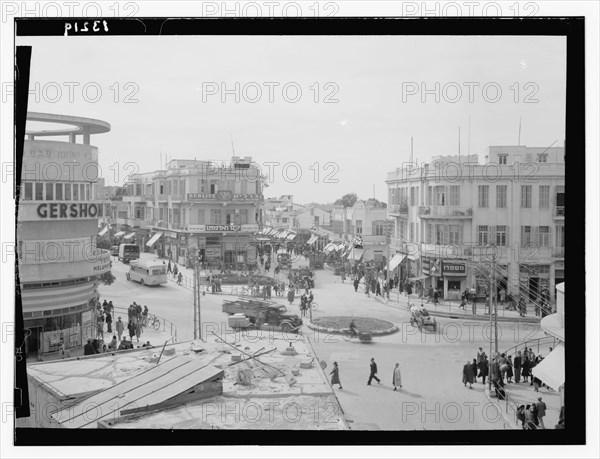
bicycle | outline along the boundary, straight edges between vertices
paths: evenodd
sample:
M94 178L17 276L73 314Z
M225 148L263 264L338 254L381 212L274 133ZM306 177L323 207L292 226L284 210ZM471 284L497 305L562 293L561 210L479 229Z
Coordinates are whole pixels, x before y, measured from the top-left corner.
M143 322L143 326L148 326L153 327L157 332L160 328L160 321L156 315L149 315L144 318Z

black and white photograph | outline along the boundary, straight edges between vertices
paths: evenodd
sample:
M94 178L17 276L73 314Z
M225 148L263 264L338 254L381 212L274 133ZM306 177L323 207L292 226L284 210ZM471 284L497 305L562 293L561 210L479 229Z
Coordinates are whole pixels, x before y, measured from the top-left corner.
M598 142L598 5L589 2L466 2L112 2L4 2L2 8L2 49L2 369L2 412L5 456L100 457L192 457L196 447L246 445L249 451L217 449L201 454L265 457L273 453L356 457L376 454L370 445L387 445L380 453L440 457L480 454L490 457L598 457L598 309L586 299L597 298Z

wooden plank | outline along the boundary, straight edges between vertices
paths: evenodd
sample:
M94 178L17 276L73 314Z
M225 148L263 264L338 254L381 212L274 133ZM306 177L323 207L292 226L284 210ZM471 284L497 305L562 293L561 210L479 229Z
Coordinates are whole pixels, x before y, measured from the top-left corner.
M58 422L64 424L69 422L82 414L77 414L76 407L85 403L95 404L94 406L100 405L108 401L113 400L119 395L127 392L135 388L152 381L162 372L167 372L187 362L179 356L168 360L157 366L150 367L149 369L133 377L120 382L114 386L71 405L52 414L52 418Z
M102 393L85 400L70 409L71 415L69 419L62 420L61 424L69 428L80 428L85 427L112 416L117 416L121 410L130 406L134 408L149 404L147 400L154 400L158 402L163 402L192 387L200 382L194 373L199 373L199 377L205 379L213 377L223 371L213 367L205 369L206 365L202 359L186 359L181 362L178 358L174 368L164 368L160 371L156 371L163 365L154 366L155 371L145 372L143 379L140 374L128 380L130 384L126 385L120 384L116 385ZM58 415L57 420L63 419Z
M189 374L189 376L184 379L178 380L171 384L169 392L175 393L174 397L208 380L211 380L223 376L224 372L214 366L208 365ZM158 391L150 394L137 402L138 406L151 405L167 400L163 391Z
M151 381L152 384L145 383L125 393L115 393L113 397L101 404L95 405L91 405L90 401L83 402L81 406L93 407L94 411L88 416L84 411L77 417L73 421L68 427L73 428L78 428L89 427L95 424L99 420L105 419L118 415L122 409L130 406L134 407L138 406L139 401L150 394L159 391L163 392L163 398L170 398L173 386L173 382L179 379L184 379L196 370L191 361L187 361L185 364L178 367L168 373L161 375Z

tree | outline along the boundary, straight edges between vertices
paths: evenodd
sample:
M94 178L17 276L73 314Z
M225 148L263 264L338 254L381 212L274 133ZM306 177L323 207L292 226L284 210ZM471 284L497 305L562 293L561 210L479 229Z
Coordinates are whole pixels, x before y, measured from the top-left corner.
M353 207L356 202L358 198L356 194L357 193L347 193L337 200L335 202L336 205L343 205L343 207Z
M111 285L116 279L116 277L112 274L111 270L106 272L98 276L98 279L102 284L107 285Z

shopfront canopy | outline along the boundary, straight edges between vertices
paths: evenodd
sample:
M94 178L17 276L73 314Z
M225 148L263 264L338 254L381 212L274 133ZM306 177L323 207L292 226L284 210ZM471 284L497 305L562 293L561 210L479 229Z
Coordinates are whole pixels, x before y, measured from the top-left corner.
M134 232L132 233L130 233L126 235L123 239L125 240L129 240L133 238L134 236L135 238L136 233Z
M318 236L314 235L312 235L310 239L307 242L307 244L311 245L315 243L318 239Z
M351 259L355 261L359 261L361 260L364 253L364 249L357 248L353 248L351 253L350 255Z
M532 372L535 377L539 379L548 386L556 391L565 383L565 364L564 343L560 343L550 354L534 367L532 368Z
M334 250L333 248L334 244L332 243L328 243L323 249L324 252L328 253Z
M158 241L163 234L163 232L157 232L157 233L153 235L151 239L146 243L146 246L151 247Z
M392 271L399 265L400 265L403 260L406 256L403 254L395 254L392 258L389 263L389 270Z
M104 227L98 234L98 236L102 237L103 236L107 234L109 229L108 226Z
M288 234L286 239L291 240L289 241L293 241L296 238L297 234L292 232L291 232Z
M125 235L125 231L121 231L117 232L114 236L115 238L119 238Z

